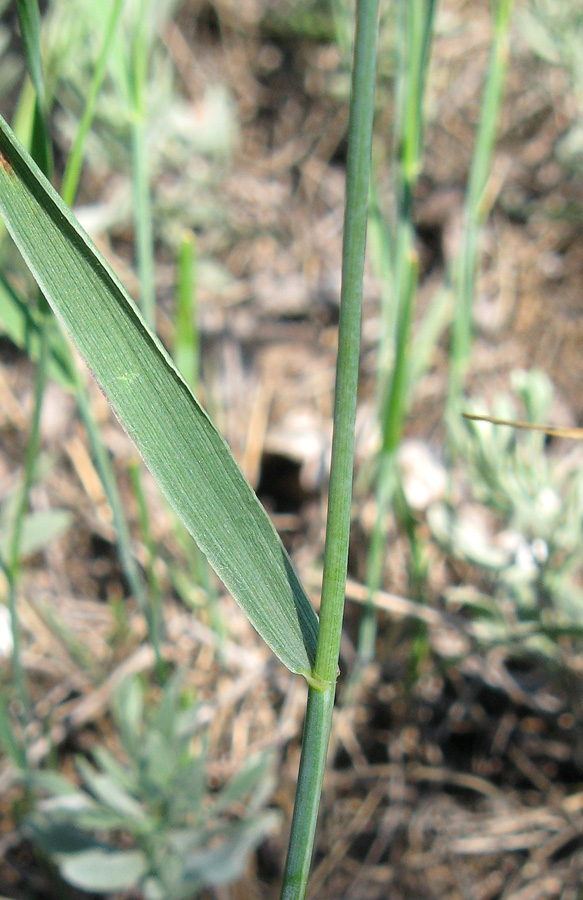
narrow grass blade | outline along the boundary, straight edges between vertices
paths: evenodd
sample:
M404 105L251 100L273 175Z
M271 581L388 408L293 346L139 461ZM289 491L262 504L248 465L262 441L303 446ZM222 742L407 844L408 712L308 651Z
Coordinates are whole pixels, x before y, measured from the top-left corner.
M41 334L42 325L40 321L38 312L21 297L16 292L0 272L0 333L5 335L18 347L25 351L33 362L37 362L40 356ZM67 350L62 333L51 330L49 346L48 375L57 381L61 386L70 387L71 381L70 368Z
M497 132L500 108L509 58L510 26L514 0L498 0L497 4L493 5L493 33L487 77L482 99L479 125L466 195L461 249L455 275L456 291L456 308L452 328L449 398L455 408L463 391L466 372L469 362L472 339L472 321L476 276L479 259L481 230L489 210L489 201L486 189L491 170Z
M166 351L147 327L131 299L59 197L17 141L6 123L0 118L0 211L10 232L49 303L79 349L169 501L258 632L289 669L311 679L317 639L317 618L276 532L225 443L177 371Z
M41 108L45 106L45 89L40 48L40 18L37 0L17 0L18 15L29 73Z
M199 385L200 347L198 323L196 273L197 271L197 256L196 239L194 233L188 231L183 235L179 249L178 264L178 282L176 292L176 311L174 333L174 357L177 367L193 391L197 394Z
M107 22L103 43L93 76L80 123L66 166L62 184L61 193L65 201L69 206L73 205L81 172L86 141L94 115L98 97L105 74L106 66L117 24L123 8L123 0L112 0L109 16Z
M32 153L45 175L50 176L52 169L52 162L51 141L48 133L46 95L42 64L42 59L40 43L40 14L37 0L18 0L17 5L20 25L29 74L36 94L31 146Z
M149 49L146 33L146 17L149 11L150 0L141 0L136 11L136 18L132 32L132 44L130 50L130 69L129 76L131 100L131 134L133 186L135 207L134 216L137 250L137 257L140 285L140 304L145 318L149 326L155 331L156 309L154 262L154 243L150 181L150 170L147 136L148 125L147 118L146 87Z

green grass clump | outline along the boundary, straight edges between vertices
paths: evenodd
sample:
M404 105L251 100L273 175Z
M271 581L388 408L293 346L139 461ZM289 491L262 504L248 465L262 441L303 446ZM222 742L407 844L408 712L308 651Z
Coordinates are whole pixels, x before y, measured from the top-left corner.
M390 515L393 510L410 543L412 589L419 594L426 572L415 518L408 506L397 459L408 414L421 378L430 366L438 345L449 325L451 334L449 358L449 419L453 425L459 416L472 343L473 329L473 301L479 257L481 231L490 209L486 190L491 169L509 49L512 0L501 0L493 6L490 60L482 95L482 105L465 197L463 230L458 254L445 273L443 285L435 291L421 322L417 313L419 268L415 214L415 198L418 181L423 171L425 131L428 114L426 96L438 5L431 0L417 0L404 6L393 8L385 28L393 33L388 53L394 61L393 120L391 140L392 201L385 210L381 201L381 167L374 168L371 189L371 259L381 286L381 309L376 380L376 393L379 428L379 447L371 486L375 494L376 512L368 547L366 577L370 600L361 622L358 649L362 664L372 659L375 651L376 623L372 603L373 594L382 586L386 573L387 538Z

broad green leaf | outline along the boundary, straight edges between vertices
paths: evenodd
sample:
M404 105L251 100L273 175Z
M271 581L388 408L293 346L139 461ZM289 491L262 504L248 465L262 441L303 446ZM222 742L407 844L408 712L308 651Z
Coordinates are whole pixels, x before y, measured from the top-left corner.
M148 861L140 850L118 850L96 839L87 831L68 821L53 821L41 813L26 821L25 830L35 844L57 864L63 878L69 883L83 890L104 893L115 891L128 890L138 883L148 870Z
M148 863L144 853L138 850L115 851L109 848L98 848L68 855L63 854L58 859L59 867L62 877L70 884L82 890L101 893L128 890L135 886L148 870Z
M191 392L157 338L151 334L126 291L4 121L0 117L0 211L11 234L50 305L73 340L167 498L250 621L280 659L292 671L310 678L316 650L317 618L275 530L221 436Z

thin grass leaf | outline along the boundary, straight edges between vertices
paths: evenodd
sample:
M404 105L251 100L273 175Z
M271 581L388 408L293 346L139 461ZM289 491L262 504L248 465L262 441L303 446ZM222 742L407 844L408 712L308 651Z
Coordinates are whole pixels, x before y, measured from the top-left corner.
M27 64L30 75L41 109L45 108L45 89L40 48L40 18L37 0L17 0L18 13Z
M178 282L176 292L176 307L173 354L177 367L187 382L196 393L199 380L200 354L198 320L196 279L197 275L197 255L196 238L193 232L186 230L181 239L178 258Z
M119 18L123 8L123 0L112 0L110 11L107 21L103 42L95 69L79 126L66 166L63 178L61 193L65 201L69 206L73 205L81 172L86 141L94 115L98 97L104 77L109 54Z
M290 670L311 679L317 639L317 618L276 532L221 436L192 394L159 341L151 334L131 299L59 197L18 142L4 120L0 119L0 213L46 298L85 359L164 493L218 574L262 637Z
M37 362L40 355L41 333L41 324L38 319L38 312L19 295L0 273L0 333L7 336L15 346L23 350L33 362ZM51 329L49 343L48 375L66 389L72 389L72 373L69 348L60 329Z
M0 696L0 747L11 762L18 771L24 771L26 768L26 758L22 743L16 735L12 726L11 719L4 698Z
M487 186L491 171L501 104L509 55L510 27L514 0L498 0L497 4L492 4L493 24L493 33L488 71L482 99L479 123L464 207L464 224L455 280L456 286L456 307L452 329L450 381L450 403L456 404L462 392L471 349L473 308L476 276L479 259L481 229L487 217L491 200L488 196Z
M52 168L52 159L51 144L48 132L46 93L44 80L40 42L40 14L37 0L18 0L17 4L19 19L27 65L36 96L31 145L33 155L46 175L50 175Z

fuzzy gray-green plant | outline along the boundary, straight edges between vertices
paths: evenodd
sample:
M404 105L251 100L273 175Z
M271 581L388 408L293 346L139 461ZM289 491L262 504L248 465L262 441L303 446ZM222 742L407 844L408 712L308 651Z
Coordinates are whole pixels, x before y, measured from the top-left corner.
M438 504L429 511L429 523L435 537L454 556L482 571L482 581L489 582L489 592L459 587L447 592L451 600L468 608L480 621L484 642L499 641L533 649L556 658L559 652L555 637L560 633L580 634L583 628L583 592L578 584L581 574L581 546L583 542L583 474L579 452L551 457L545 450L545 435L538 432L523 432L486 422L461 421L453 434L456 457L454 483L468 491L477 506ZM547 423L553 395L552 383L542 371L513 372L511 393L498 395L493 404L494 416L505 419ZM468 412L485 413L484 404L478 398L468 401Z
M126 762L121 762L100 744L93 749L91 762L82 756L75 760L80 786L53 772L37 772L29 775L29 785L44 795L24 828L36 845L57 867L62 878L71 886L95 893L136 890L147 900L189 900L204 888L225 884L241 875L249 852L276 827L280 816L264 807L273 787L272 769L267 755L252 758L218 790L211 788L205 769L205 738L199 722L198 708L183 691L180 676L175 676L166 686L158 704L147 705L142 685L135 676L123 684L116 696L113 710L115 727L122 741ZM193 751L193 741L200 747Z

